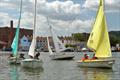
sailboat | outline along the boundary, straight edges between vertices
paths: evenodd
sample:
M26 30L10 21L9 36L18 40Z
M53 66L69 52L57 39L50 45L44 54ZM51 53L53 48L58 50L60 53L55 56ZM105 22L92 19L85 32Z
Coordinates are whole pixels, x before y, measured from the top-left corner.
M22 10L22 0L21 0L20 9L20 14L18 24L16 30L15 37L14 38L11 46L12 50L13 57L10 57L9 59L9 63L12 64L19 64L21 59L17 57L18 55L18 48L19 36L19 32L20 28L18 27L20 27L20 23Z
M35 52L36 42L35 30L36 24L36 10L37 0L35 0L35 11L34 24L33 34L33 38L29 49L28 55L33 57L34 58L26 59L22 60L21 63L22 67L29 68L37 68L42 67L42 60L40 59L35 59L35 54L36 56Z
M52 36L53 42L54 42L55 52L52 51L50 45L50 43L48 37L47 38L48 48L50 55L51 59L56 60L64 60L73 59L74 57L74 55L69 53L61 52L64 51L66 49L62 42L61 42L57 36L57 34L56 36L54 32L53 34L53 30L51 26L50 27L50 32ZM49 26L49 21L48 24ZM48 19L47 18L47 20L48 20Z
M14 39L11 46L12 47L12 51L13 57L10 57L9 59L9 63L12 64L19 64L20 63L20 59L16 56L18 56L18 43L19 31L19 25L16 30L15 38Z
M95 54L95 57L99 58L94 60L89 60L89 59L82 61L84 60L80 60L76 63L78 63L78 66L83 67L98 67L102 68L100 67L104 68L102 67L107 68L112 68L113 65L115 61L114 57L113 59L112 57L110 45L109 37L107 29L107 25L105 16L104 11L104 6L103 2L105 1L101 0L100 1L99 9L98 11L95 22L94 23L93 28L91 32L87 43L87 47L93 50Z

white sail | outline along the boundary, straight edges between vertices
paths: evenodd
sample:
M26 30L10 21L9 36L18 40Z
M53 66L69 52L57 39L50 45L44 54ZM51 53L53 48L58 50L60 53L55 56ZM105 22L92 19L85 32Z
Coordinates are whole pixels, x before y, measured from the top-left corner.
M53 55L53 53L51 49L50 44L48 37L47 36L47 40L48 48L50 55Z
M54 34L53 28L52 30L52 26L50 29L51 29L51 33L52 35L55 48L55 51L58 53L66 49L64 45L57 36L55 32Z
M36 43L36 39L37 38L33 37L29 50L29 53L28 54L33 57L35 56L35 51Z

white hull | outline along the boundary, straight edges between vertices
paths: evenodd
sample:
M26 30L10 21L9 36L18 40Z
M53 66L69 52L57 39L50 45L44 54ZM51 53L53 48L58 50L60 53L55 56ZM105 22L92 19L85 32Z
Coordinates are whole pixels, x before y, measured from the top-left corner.
M63 53L65 54L58 53L56 54L50 55L51 59L56 60L69 60L74 58L74 55L72 54L67 54Z
M23 59L25 60L21 60L21 66L25 68L38 68L42 67L42 62L43 64L42 60L32 59Z
M112 68L112 64L113 65L115 60L113 59L102 59L104 60L101 59L99 60L92 60L80 61L76 62L78 63L78 66L83 67L90 67L93 68L91 67L96 68Z

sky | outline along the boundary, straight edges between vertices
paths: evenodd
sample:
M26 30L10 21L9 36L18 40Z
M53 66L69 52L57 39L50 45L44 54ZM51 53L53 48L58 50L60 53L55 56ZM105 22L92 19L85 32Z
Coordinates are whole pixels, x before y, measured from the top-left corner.
M47 16L49 20L49 23L54 29L57 35L61 35L67 36L73 34L71 33L75 33L90 32L94 22L98 8L99 2L99 0L37 0L37 18L36 27L36 31L35 31L38 36L43 36L50 35L48 23L47 25ZM9 26L10 22L10 20L13 20L14 22L14 27L16 27L18 23L19 14L20 10L20 0L0 0L0 27ZM105 0L105 12L108 28L109 31L116 31L120 30L120 0ZM33 29L34 13L34 1L36 0L23 0L22 9L22 15L20 27L22 28Z

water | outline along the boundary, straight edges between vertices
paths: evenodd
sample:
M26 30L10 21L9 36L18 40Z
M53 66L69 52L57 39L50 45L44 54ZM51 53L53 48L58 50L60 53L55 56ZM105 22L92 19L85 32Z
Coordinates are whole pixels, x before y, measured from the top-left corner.
M113 69L108 69L92 68L82 68L78 67L76 61L80 59L83 55L82 53L75 53L74 52L75 56L74 60L66 60L60 61L52 60L49 58L49 54L47 53L41 53L41 57L43 61L43 67L39 69L35 70L37 69L31 70L33 69L25 69L23 68L19 65L9 65L7 61L7 56L9 55L0 55L0 80L120 80L120 52L116 52L118 53L113 53L113 57L117 58L116 59L115 63L113 67Z

